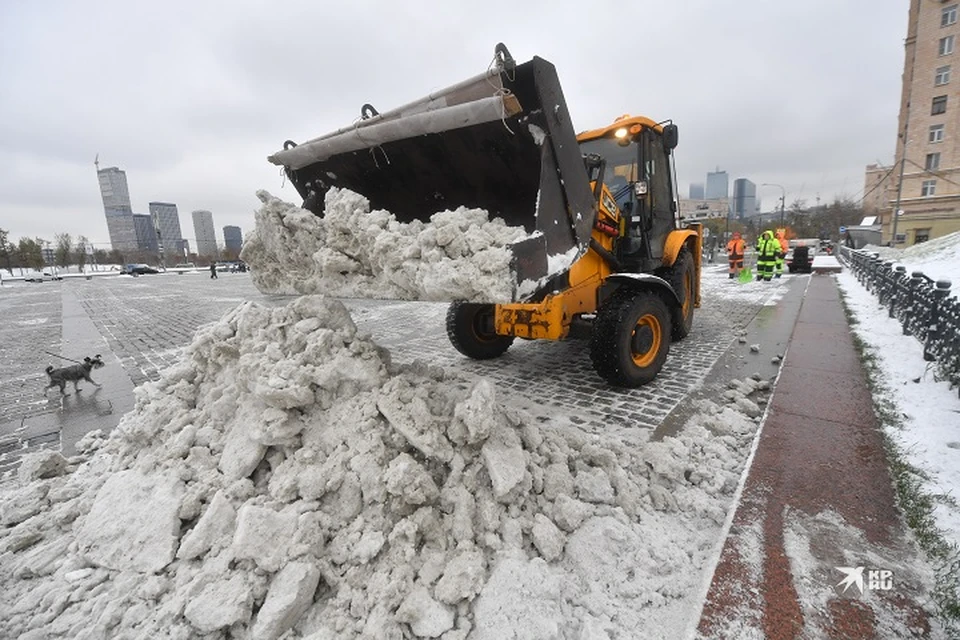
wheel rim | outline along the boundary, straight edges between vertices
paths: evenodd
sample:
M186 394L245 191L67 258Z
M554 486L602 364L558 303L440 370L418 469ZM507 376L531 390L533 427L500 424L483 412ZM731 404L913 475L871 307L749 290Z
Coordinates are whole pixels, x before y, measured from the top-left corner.
M493 312L488 312L480 311L474 315L472 322L472 327L475 338L480 342L491 342L497 339L498 334L489 332L489 327L485 326L488 323L492 323Z
M639 367L648 367L654 362L660 349L662 337L662 330L659 320L652 314L645 314L638 319L631 336L631 356L634 364Z

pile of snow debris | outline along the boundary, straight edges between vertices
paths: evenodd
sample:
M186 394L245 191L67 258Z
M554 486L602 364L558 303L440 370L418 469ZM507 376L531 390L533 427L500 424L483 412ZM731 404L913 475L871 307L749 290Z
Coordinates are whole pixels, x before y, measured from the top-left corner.
M423 364L393 368L388 354L358 332L342 303L308 295L277 309L246 303L199 331L180 362L137 390L137 404L108 439L91 433L78 447L83 454L67 461L54 451L28 455L19 471L21 486L0 498L0 638L62 638L340 638L587 638L670 635L699 610L696 593L715 556L716 543L759 420L760 407L747 397L768 384L747 378L726 391L722 404L706 402L676 437L629 447L551 428L500 404L488 381L468 382Z
M516 277L511 267L512 253L507 246L528 236L522 227L508 227L500 217L490 220L486 210L463 208L434 214L428 223L417 221L402 224L388 211L370 211L369 200L351 191L333 188L326 193L324 218L260 191L256 194L264 204L256 214L256 229L245 242L241 258L251 265L253 282L262 292L285 294L324 294L329 296L432 301L467 300L475 302L511 302L514 298Z

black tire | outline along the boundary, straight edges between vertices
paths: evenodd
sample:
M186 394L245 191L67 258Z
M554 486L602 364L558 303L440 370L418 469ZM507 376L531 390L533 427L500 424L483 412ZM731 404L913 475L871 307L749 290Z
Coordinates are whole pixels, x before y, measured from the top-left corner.
M505 353L514 341L514 337L497 335L494 331L494 305L460 302L454 302L449 306L446 318L446 331L449 339L458 352L473 359L482 360L496 358Z
M657 294L647 291L621 288L612 295L598 311L594 324L590 347L591 360L597 373L611 384L624 387L639 387L655 379L665 363L669 351L671 330L671 314L665 302Z
M682 305L673 309L671 314L672 326L671 340L676 341L682 340L691 332L693 325L697 281L694 260L688 248L684 246L680 251L675 262L666 275L667 279L680 299Z

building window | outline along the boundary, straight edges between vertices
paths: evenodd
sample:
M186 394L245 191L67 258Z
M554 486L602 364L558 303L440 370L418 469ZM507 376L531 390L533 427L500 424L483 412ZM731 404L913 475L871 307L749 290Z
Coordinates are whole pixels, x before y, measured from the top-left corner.
M952 54L954 49L954 36L950 35L939 39L939 55L943 56Z
M925 180L922 184L922 189L921 196L926 197L935 195L936 184L936 180Z
M957 22L958 12L958 5L953 5L942 9L941 20L941 27L951 26Z
M947 66L943 66L936 69L935 78L935 86L940 86L948 84L950 81L950 76L951 68L948 64Z
M940 152L926 154L925 169L927 171L935 171L939 169L940 163Z
M947 95L933 97L931 115L936 115L945 113L947 109Z
M906 241L906 234L904 233L897 233L895 239L895 243L898 244L904 244Z
M928 141L931 143L938 143L944 141L944 125L940 124L930 126L929 131L929 137Z
M925 229L918 229L914 230L914 243L917 244L929 241L930 235L930 229L929 228Z

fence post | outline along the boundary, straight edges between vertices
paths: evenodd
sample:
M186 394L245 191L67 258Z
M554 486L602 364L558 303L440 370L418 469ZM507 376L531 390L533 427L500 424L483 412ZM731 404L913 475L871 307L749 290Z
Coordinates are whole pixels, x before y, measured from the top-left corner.
M933 304L930 311L929 324L928 329L927 338L924 342L924 347L923 356L925 361L932 362L936 360L936 354L932 352L932 347L939 338L941 333L940 326L941 328L940 308L944 300L949 296L951 287L951 280L938 280L934 291Z
M915 270L912 274L908 284L907 297L902 323L903 335L912 335L911 322L912 317L915 313L915 302L918 297L918 292L924 281L923 273Z
M903 295L907 280L906 275L906 268L902 265L898 265L895 269L895 274L893 282L892 295L890 296L888 308L888 317L892 318L895 317L895 310Z

